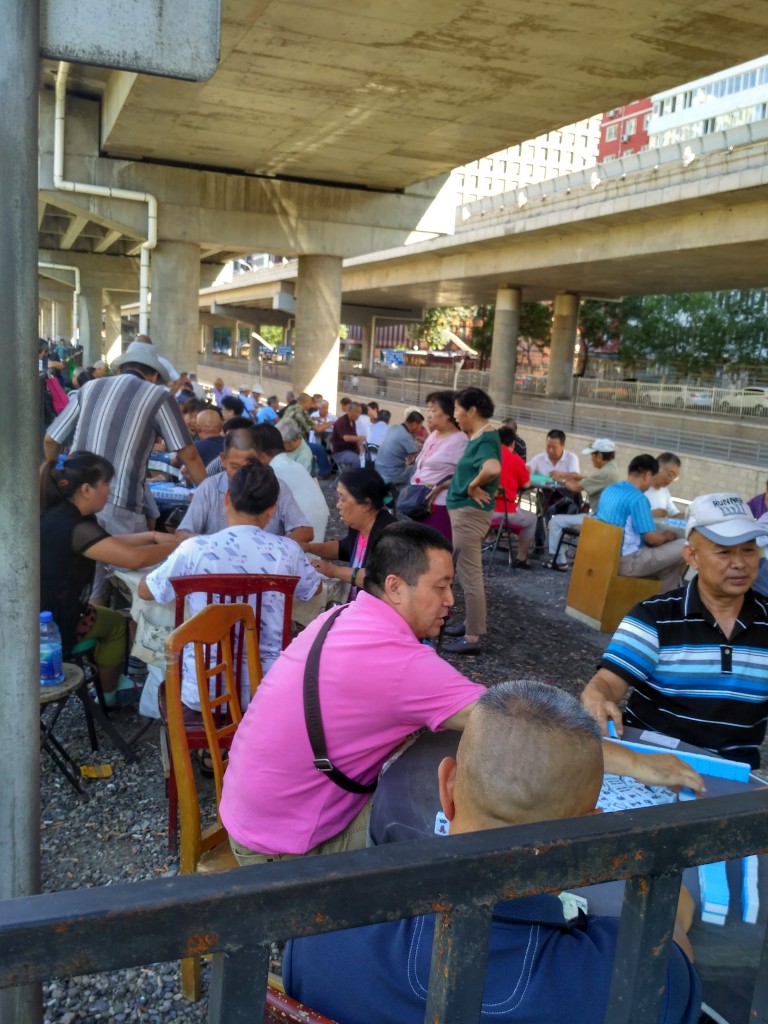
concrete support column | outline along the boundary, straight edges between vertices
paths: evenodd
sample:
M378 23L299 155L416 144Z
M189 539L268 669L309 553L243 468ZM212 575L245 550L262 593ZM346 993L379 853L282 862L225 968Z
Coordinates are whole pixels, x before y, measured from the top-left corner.
M39 300L39 323L38 328L40 337L49 338L53 338L53 305L49 300Z
M555 298L546 393L547 397L560 398L570 398L572 390L573 363L577 333L580 299L577 294L567 293L558 293Z
M202 327L202 343L200 361L209 365L210 358L213 351L214 328L212 324L204 324Z
M60 337L64 337L68 340L71 340L73 345L76 339L73 334L73 326L72 319L73 315L71 302L66 302L54 300L52 304L53 310L51 339L56 340Z
M305 391L310 394L320 392L335 408L338 383L339 346L338 338L341 310L341 282L342 260L339 256L299 256L296 307L295 353L292 382L294 392Z
M200 287L200 249L197 243L160 241L152 254L152 290L150 336L160 355L166 357L179 372L196 367L199 327L198 294Z
M104 351L107 362L109 363L122 353L122 322L120 306L111 303L106 305L104 317L105 328Z
M491 358L491 385L492 397L499 406L512 406L520 322L521 289L503 285L497 290L494 319Z
M103 298L102 289L82 285L80 294L78 315L79 321L79 340L83 347L83 365L88 366L103 358L103 341L102 334L103 312Z
M0 307L3 311L3 330L0 345L4 372L0 375L0 461L5 479L0 491L0 549L3 553L3 585L0 589L0 649L4 653L0 679L0 775L3 787L0 809L0 901L39 892L40 838L39 662L36 638L39 630L39 502L36 466L43 425L40 420L36 328L38 301L37 238L38 139L39 3L35 0L0 0L0 91L3 97L2 142L0 149L0 250L3 254L3 272L0 276ZM0 1020L5 1024L39 1024L43 1019L41 984L36 984L0 990Z
M363 372L371 373L373 366L373 351L374 347L373 342L375 334L375 323L376 319L374 316L370 323L363 325L362 330L361 362L363 368Z

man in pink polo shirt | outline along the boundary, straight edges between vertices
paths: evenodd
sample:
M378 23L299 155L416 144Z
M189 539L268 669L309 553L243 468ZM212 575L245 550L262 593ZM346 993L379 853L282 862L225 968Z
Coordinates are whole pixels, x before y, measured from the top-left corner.
M320 655L318 687L328 758L347 778L364 785L374 783L386 758L408 735L424 727L462 729L484 688L463 676L420 640L437 635L453 603L453 567L451 546L441 533L418 523L398 523L384 530L370 554L366 569L366 591L342 611L327 635ZM336 852L365 847L371 797L369 792L348 792L316 767L304 715L304 673L310 649L328 614L316 619L280 656L258 687L233 740L219 813L239 863L248 864L304 855ZM643 777L643 781L675 783L701 789L701 780L687 765L670 755L650 757L610 744L611 771Z

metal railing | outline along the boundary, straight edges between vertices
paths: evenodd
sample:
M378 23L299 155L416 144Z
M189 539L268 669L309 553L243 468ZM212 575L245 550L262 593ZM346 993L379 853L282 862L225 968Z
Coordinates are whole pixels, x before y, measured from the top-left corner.
M606 1020L613 1024L643 1024L657 1020L682 871L691 865L733 859L767 850L768 805L762 792L462 835L387 845L364 851L242 868L220 875L196 875L7 900L0 914L0 988L209 953L214 954L208 1020L216 1024L260 1021L265 998L271 942L420 914L437 914L426 1018L439 1024L468 1024L479 1019L493 905L499 900L627 878ZM751 1020L768 1020L768 946L758 965Z
M519 425L548 430L557 428L586 437L609 437L615 441L652 452L670 450L680 455L688 454L742 465L758 467L768 465L768 441L746 439L698 430L685 430L651 422L633 423L621 414L620 407L681 410L674 405L673 390L680 385L654 385L625 382L615 385L584 379L573 381L576 389L572 402L552 401L540 406L514 405L496 405L496 418L514 416ZM378 367L373 377L351 369L352 364L345 364L339 376L339 393L375 398L383 408L387 401L423 407L429 393L442 387L453 388L453 380L436 380L436 374L446 375L448 370L411 367L391 371ZM460 371L459 387L477 386L488 389L487 372ZM289 365L269 363L268 375L290 382L292 369ZM544 394L546 379L538 378L517 390L519 394ZM213 365L221 364L221 368L240 368L247 374L247 361L220 356ZM606 406L608 388L633 389L632 393ZM650 404L638 394L643 389L658 392L667 405ZM690 388L695 391L707 390L722 395L733 394L725 389ZM718 398L719 411L724 412L724 398ZM352 386L352 375L358 378L357 388ZM696 407L689 406L681 411L696 412Z

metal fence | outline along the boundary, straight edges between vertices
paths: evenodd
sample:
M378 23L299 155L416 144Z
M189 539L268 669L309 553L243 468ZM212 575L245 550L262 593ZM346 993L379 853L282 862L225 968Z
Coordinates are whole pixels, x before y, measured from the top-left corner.
M670 451L755 467L768 465L768 442L727 436L724 432L707 432L701 429L682 430L663 424L645 422L633 424L620 410L627 407L690 413L716 411L733 418L740 415L764 416L755 405L748 413L746 402L754 402L754 391L768 393L768 388L742 389L752 397L742 397L739 414L733 390L630 382L610 384L589 379L574 380L574 396L571 402L553 401L539 405L496 405L496 418L514 416L519 424L547 430L557 428L588 437L606 436L641 450ZM441 368L425 367L376 368L374 375L366 375L345 360L340 367L339 394L359 394L377 399L383 407L387 401L423 407L430 391L453 387L453 372ZM461 371L458 376L458 387L478 386L487 390L490 386L488 372ZM518 394L545 396L546 378L538 378L525 382L515 390ZM291 382L291 364L269 363L267 371L270 377ZM211 365L226 369L240 369L247 375L247 361L218 356ZM704 393L710 405L694 406L692 394ZM679 407L680 387L686 390L686 406ZM616 398L609 398L609 391L615 392Z
M613 1024L646 1024L657 1019L682 870L690 866L764 852L768 841L768 806L762 793L756 792L652 808L469 834L447 840L433 839L393 844L358 852L243 868L221 875L197 875L7 900L0 914L0 988L180 958L190 954L214 954L208 1019L215 1024L261 1021L272 941L420 914L438 914L425 1020L439 1024L468 1024L479 1019L492 910L496 901L616 879L627 879L606 1020ZM751 1020L768 1020L768 951L764 949L757 970Z

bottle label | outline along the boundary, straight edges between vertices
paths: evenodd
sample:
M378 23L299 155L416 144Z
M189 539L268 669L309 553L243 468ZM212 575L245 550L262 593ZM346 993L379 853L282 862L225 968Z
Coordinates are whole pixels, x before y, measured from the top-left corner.
M57 685L63 681L64 677L62 666L62 649L60 644L50 643L40 643L40 684L46 686Z

